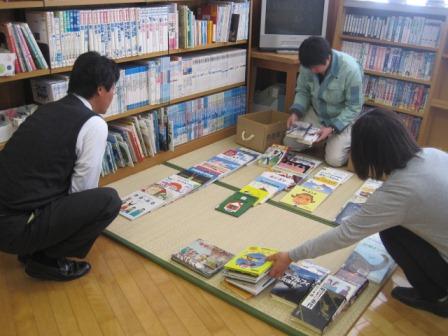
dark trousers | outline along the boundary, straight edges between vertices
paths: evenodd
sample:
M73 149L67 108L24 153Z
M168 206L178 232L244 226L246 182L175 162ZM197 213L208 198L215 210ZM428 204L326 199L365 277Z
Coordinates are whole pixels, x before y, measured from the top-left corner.
M121 201L116 191L111 188L96 188L68 195L52 202L42 208L35 211L35 218L27 224L30 213L23 214L7 215L0 216L0 250L14 254L31 254L37 252L43 252L50 257L71 257L84 258L101 232L115 219L119 212Z
M417 290L420 296L428 300L433 300L445 297L448 293L448 264L441 256L437 249L427 242L412 232L400 226L397 226L380 232L381 239L386 249L396 262L403 270L408 280L414 289Z

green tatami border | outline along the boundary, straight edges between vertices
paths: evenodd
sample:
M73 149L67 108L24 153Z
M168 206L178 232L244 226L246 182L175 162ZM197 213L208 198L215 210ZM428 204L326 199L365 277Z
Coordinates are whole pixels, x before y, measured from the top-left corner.
M284 332L289 335L296 336L307 336L307 335L296 329L254 308L247 304L242 300L236 298L222 290L209 284L206 279L201 279L185 271L173 264L138 246L126 239L106 229L103 233L108 237L120 243L143 256L167 270L175 274L225 301L230 304L239 308L249 314Z
M276 201L269 199L266 203L279 208L299 215L315 221L319 222L328 226L334 227L339 226L335 223L327 219L317 216L313 214L286 204ZM215 181L214 184L225 188L234 191L239 191L241 188L219 181ZM167 161L162 164L166 166L174 169L179 171L187 169Z

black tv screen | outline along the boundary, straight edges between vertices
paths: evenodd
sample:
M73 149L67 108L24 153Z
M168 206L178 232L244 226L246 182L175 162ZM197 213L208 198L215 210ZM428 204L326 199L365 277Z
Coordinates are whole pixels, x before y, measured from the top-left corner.
M322 35L322 23L324 11L325 0L266 0L266 7L265 34L296 35Z

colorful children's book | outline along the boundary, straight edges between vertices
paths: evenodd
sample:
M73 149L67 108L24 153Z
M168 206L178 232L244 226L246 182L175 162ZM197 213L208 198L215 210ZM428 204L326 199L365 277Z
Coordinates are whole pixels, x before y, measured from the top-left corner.
M328 195L324 192L318 191L299 185L294 187L290 192L281 199L281 202L290 205L307 211L312 212L325 200Z
M227 171L229 173L234 171L241 167L241 165L230 160L224 157L217 155L207 160L206 162L213 164L215 166L221 167Z
M150 212L164 205L164 201L158 198L148 194L141 191L136 191L131 194L123 198L123 203L120 209L120 214L126 218L132 220L140 217L145 214Z
M396 266L395 262L386 250L380 239L379 234L374 234L364 239L358 243L354 250L345 262L342 268L350 272L357 273L367 278L374 283L382 283L385 279Z
M165 205L185 195L179 192L179 186L174 183L173 184L171 180L165 179L158 182L143 188L140 191L160 199Z
M347 270L340 268L334 275L339 278L344 280L356 286L357 290L354 296L354 298L355 298L361 294L363 290L368 286L369 280L365 277L357 273L347 271Z
M352 173L339 169L332 168L328 167L324 167L316 173L313 178L317 180L319 180L325 183L328 183L336 186L344 183L350 179L353 175Z
M268 181L277 185L284 185L283 189L287 189L292 187L298 184L302 181L302 179L291 174L282 172L263 172L257 179L257 180Z
M310 260L302 260L297 263L297 267L301 268L300 269L300 275L305 278L316 283L320 283L330 272L330 270L322 266L318 265L314 263ZM296 264L292 264L290 265L294 265Z
M320 165L322 161L314 159L298 154L290 152L292 153L288 153L284 157L277 165L273 167L274 171L279 171L288 173L296 175L302 177L302 178L306 176L315 168Z
M223 267L234 255L224 250L201 239L197 239L171 256L172 260L184 265L196 272L208 278L220 271Z
M210 184L211 179L203 175L199 174L187 169L185 169L176 174L178 175L189 180L191 180L203 186L208 184L209 182Z
M226 269L224 269L223 272L223 276L227 278L230 278L254 284L259 282L263 280L264 278L268 276L269 270L269 269L262 273L257 276L256 276L249 274L242 273L238 271L234 271Z
M246 194L253 196L257 198L257 202L253 205L257 205L262 203L266 201L269 197L269 192L266 190L261 189L257 188L256 187L249 184L245 186L240 189L240 192Z
M283 189L281 186L277 186L267 181L263 182L257 178L255 181L251 181L248 185L259 190L263 190L263 191L267 192L267 194L264 198L260 199L260 203L264 203L265 202Z
M258 165L264 167L272 167L278 164L283 158L286 154L288 149L287 146L286 146L275 144L272 145L266 149L265 153L261 155L257 162Z
M238 165L242 166L246 165L250 163L259 157L260 154L250 150L243 148L238 148L234 149L230 149L224 152L217 155L219 157L224 158L238 164Z
M334 191L334 187L330 186L326 183L318 180L314 178L310 179L309 179L302 183L302 186L311 189L315 191L322 192L329 195L330 194Z
M351 302L351 301L355 296L358 290L357 286L342 279L334 275L329 275L322 281L321 285L331 291L335 292L344 296L347 302Z
M239 217L240 216L255 204L259 200L255 197L241 192L236 192L221 203L216 209L217 210L235 217Z
M365 203L365 202L381 185L384 182L368 178L363 184L356 192L355 194L355 198L357 203Z
M177 174L174 174L160 181L159 183L163 185L166 184L167 187L176 191L182 195L187 195L185 194L189 193L195 189L200 188L201 184L189 179L183 177Z
M252 275L257 276L264 273L271 268L272 262L266 260L266 256L267 257L278 252L277 250L269 248L265 248L256 246L250 246L245 249L239 253L227 263L224 267L225 269Z

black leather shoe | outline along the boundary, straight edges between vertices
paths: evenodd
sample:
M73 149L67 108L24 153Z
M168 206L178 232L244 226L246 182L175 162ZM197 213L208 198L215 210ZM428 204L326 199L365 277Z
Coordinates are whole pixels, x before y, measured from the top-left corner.
M30 258L26 264L25 271L30 277L46 280L64 281L68 281L76 279L83 276L89 272L92 266L88 263L83 261L76 261L63 258L56 260L55 266L51 266L40 263L32 258Z
M417 292L414 288L399 287L395 287L391 292L391 296L403 303L414 308L424 310L445 318L448 317L448 299L446 299L442 302L436 301L431 301L421 298Z

